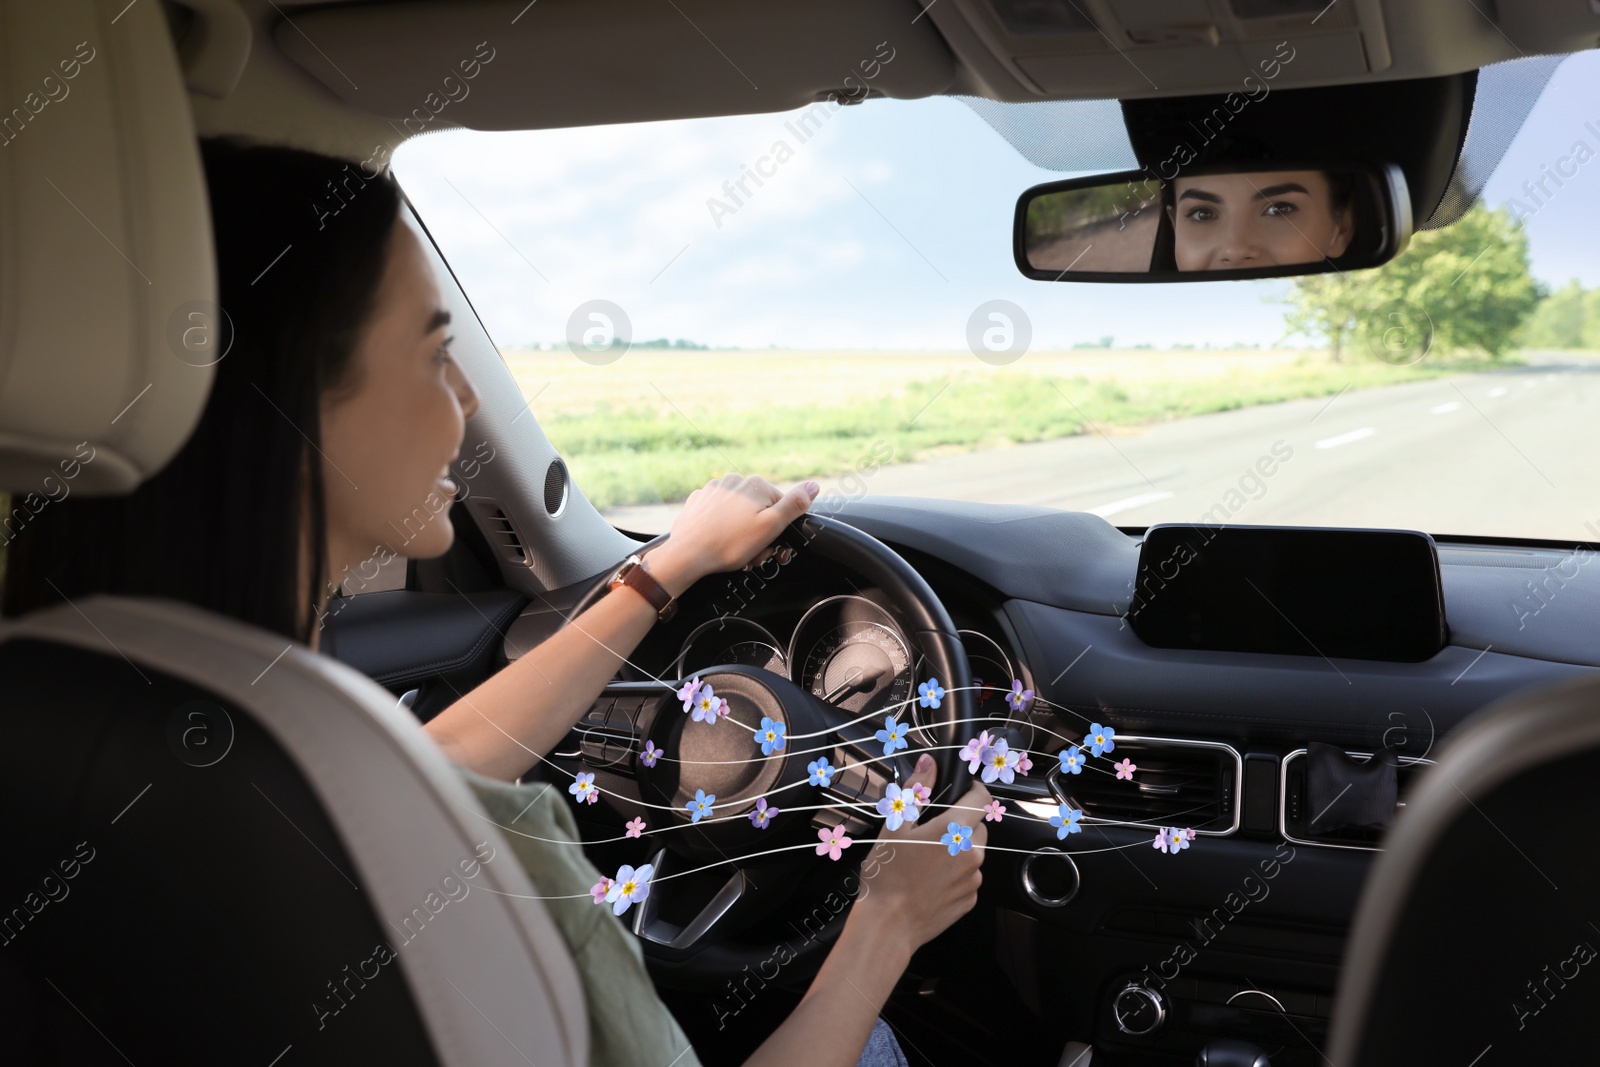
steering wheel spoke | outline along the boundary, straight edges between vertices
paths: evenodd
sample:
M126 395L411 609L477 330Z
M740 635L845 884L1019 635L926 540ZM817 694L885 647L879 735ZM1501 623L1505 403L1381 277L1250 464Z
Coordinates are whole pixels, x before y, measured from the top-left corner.
M660 913L665 894L673 893L652 881L650 893L636 906L631 924L632 932L641 939L677 952L685 952L695 947L720 922L743 903L748 907L756 894L755 883L743 870L736 868L722 886L687 924L680 926L661 917ZM664 848L657 851L650 859L658 878L669 864L682 861L669 860L670 853Z

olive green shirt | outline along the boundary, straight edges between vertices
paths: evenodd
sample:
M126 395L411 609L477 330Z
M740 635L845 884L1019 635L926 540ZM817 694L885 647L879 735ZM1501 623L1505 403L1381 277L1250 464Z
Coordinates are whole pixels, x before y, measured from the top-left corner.
M517 856L562 935L581 975L590 1018L590 1067L701 1067L684 1032L659 998L646 969L641 948L608 904L594 904L589 890L603 876L583 852L574 819L561 792L548 783L510 784L459 770Z

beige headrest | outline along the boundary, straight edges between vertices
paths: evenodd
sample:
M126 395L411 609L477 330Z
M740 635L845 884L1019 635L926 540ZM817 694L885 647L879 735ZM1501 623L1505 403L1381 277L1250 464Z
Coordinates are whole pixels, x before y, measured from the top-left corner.
M0 0L0 490L59 498L66 492L109 494L129 491L164 465L182 445L199 418L213 376L216 283L205 185L187 97L161 6L154 0Z

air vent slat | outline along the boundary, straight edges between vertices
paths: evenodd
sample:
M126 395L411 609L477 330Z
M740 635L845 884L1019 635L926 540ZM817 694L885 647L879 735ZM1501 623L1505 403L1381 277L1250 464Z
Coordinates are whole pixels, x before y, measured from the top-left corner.
M480 527L491 546L504 558L514 563L526 564L528 556L514 523L508 514L496 501L474 497L467 502L476 515Z
M1230 833L1237 827L1236 806L1243 766L1237 752L1225 744L1164 738L1118 737L1110 758L1092 760L1079 775L1065 775L1054 769L1048 779L1054 792L1085 812L1086 818L1095 821L1157 827L1175 825L1191 827L1198 832L1215 834ZM1133 781L1117 779L1110 766L1126 756L1137 766Z

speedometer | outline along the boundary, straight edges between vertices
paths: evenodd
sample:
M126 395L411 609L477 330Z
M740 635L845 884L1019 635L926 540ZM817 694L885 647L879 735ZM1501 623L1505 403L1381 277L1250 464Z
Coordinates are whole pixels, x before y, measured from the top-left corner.
M790 652L799 671L797 683L817 697L845 712L861 715L880 710L900 714L905 713L912 686L912 663L908 646L884 608L863 597L845 595L824 601L812 607L796 630Z
M842 709L858 713L894 705L897 713L909 696L911 680L909 654L897 635L884 626L870 622L850 622L837 627L822 637L810 650L802 669L801 685L826 702Z

